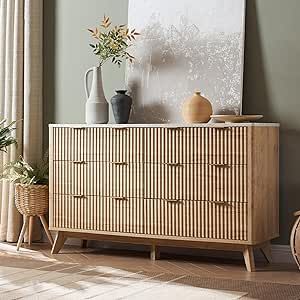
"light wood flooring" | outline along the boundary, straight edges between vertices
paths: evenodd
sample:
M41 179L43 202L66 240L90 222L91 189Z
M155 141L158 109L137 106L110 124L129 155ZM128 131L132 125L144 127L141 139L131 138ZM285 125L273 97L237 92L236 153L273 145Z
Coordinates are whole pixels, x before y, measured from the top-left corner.
M15 252L15 246L8 244L0 244L0 266L23 267L31 268L30 266L36 267L37 262L42 266L50 262L54 262L63 264L74 263L89 266L98 266L114 268L130 271L160 272L173 274L241 280L287 284L296 285L300 285L300 272L294 264L269 264L263 261L257 262L257 272L251 273L246 271L242 256L239 260L227 258L213 258L200 256L196 257L162 253L160 260L152 261L149 258L149 252L108 249L84 249L74 246L65 246L59 255L51 255L51 250L49 245L35 243L29 248L35 251L26 251L25 248L19 252ZM28 248L26 243L24 247Z
M104 266L131 271L140 270L150 272L161 272L184 275L195 275L209 277L217 277L231 279L258 281L266 281L274 283L293 284L300 285L300 272L295 264L271 264L261 261L257 262L257 272L251 273L246 271L242 255L240 260L204 257L186 256L161 253L161 259L154 262L149 259L149 252L119 250L111 249L84 249L74 246L65 246L60 254L51 255L50 245L34 243L30 249L38 251L35 253L29 254L21 250L20 252L13 252L14 247L7 243L7 245L11 251L6 251L0 247L0 264L20 266L24 263L28 266L29 262L41 257L53 259L57 262L66 263L77 263L92 266ZM21 261L26 258L31 260ZM25 243L24 247L29 248Z

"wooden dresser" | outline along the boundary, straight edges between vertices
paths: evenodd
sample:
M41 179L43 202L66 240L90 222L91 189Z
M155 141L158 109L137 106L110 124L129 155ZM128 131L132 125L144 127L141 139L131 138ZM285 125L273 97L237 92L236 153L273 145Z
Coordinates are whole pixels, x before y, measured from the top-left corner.
M247 269L251 271L255 270L253 248L260 248L268 260L270 260L270 240L279 236L278 215L278 166L279 124L243 124L233 125L215 124L194 126L152 125L50 125L50 229L59 231L52 251L57 254L68 237L77 237L85 240L93 239L150 245L151 249L151 259L159 257L158 246L194 247L208 249L221 249L243 252Z

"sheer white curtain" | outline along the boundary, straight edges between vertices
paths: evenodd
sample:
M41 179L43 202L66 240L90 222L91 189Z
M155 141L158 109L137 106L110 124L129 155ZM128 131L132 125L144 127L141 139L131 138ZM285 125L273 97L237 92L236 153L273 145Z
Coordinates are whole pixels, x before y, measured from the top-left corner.
M20 120L17 124L16 136L18 140L18 148L10 147L8 153L0 156L0 169L7 161L15 160L21 153L28 162L33 163L39 161L42 156L42 68L43 60L42 51L43 39L42 35L43 29L43 0L0 0L0 118L5 119L9 122L13 120ZM17 241L22 222L22 218L17 211L14 204L14 200L13 185L3 181L0 185L0 241L4 241L13 242Z

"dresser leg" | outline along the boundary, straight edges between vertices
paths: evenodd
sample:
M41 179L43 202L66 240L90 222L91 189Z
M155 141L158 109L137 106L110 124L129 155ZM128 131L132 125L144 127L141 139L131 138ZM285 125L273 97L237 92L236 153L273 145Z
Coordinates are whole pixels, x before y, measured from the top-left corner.
M63 246L67 238L63 232L58 232L53 245L52 249L51 254L58 254L61 249Z
M246 267L248 272L255 272L255 265L254 256L253 247L251 246L246 246L248 247L244 249L243 254Z
M86 249L88 245L88 241L86 240L82 240L81 243L81 248L85 249L85 247Z
M260 248L262 253L269 264L270 263L272 262L272 260L271 246L270 242L268 242L265 244Z
M151 246L151 250L150 257L152 261L159 260L160 258L160 253L157 247L158 246L152 245Z

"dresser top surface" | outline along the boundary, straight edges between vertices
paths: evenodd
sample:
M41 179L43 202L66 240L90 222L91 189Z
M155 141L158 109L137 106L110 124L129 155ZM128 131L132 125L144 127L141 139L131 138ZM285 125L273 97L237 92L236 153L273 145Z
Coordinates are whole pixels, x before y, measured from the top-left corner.
M206 127L234 127L280 127L280 123L216 123L194 124L173 124L168 124L49 124L49 127L53 127L86 128L158 128L175 128L180 127L184 128L199 127L199 128Z

